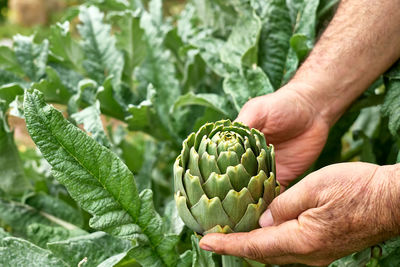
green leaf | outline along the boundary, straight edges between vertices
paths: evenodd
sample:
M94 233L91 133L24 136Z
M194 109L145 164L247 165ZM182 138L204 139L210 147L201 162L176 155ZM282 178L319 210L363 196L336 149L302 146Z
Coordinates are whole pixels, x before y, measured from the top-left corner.
M77 113L72 114L71 116L78 124L82 124L86 132L90 134L93 138L95 140L100 144L106 147L110 147L110 143L105 133L101 119L100 114L100 102L96 101L95 104L84 109Z
M103 89L98 91L98 93L97 97L99 100L101 105L101 109L104 113L120 120L124 120L124 111L120 105L115 99L114 96L114 92L112 86L112 77L108 77L103 84L102 88Z
M257 15L253 13L245 13L239 17L237 23L233 29L228 39L220 52L221 61L225 63L233 66L240 69L242 65L246 67L251 67L255 64L257 64L258 42L261 30L261 22Z
M389 118L389 130L393 136L398 136L400 127L400 114L398 111L400 107L400 62L397 62L392 68L386 75L387 77L385 80L385 86L387 91L382 108L382 114Z
M18 76L14 73L0 68L0 84L4 85L10 83L15 83L19 84L24 87L28 87L28 83L25 81L19 76Z
M281 86L286 60L287 54L289 50L289 42L292 32L292 25L290 19L290 13L285 0L273 0L271 1L263 0L261 1L254 1L259 5L258 14L262 21L262 27L259 44L259 53L258 57L259 65L268 76L275 89L277 89Z
M16 266L23 267L41 267L46 266L53 267L69 267L66 263L60 259L56 257L49 251L41 248L25 240L19 238L9 237L5 237L2 242L3 247L0 247L0 265L6 267L12 267Z
M328 266L330 267L341 267L345 266L348 267L352 267L365 266L366 263L370 260L371 256L371 248L368 248L360 252L354 253L348 256L347 256L335 261Z
M47 248L47 243L59 241L78 236L87 234L87 232L81 229L67 229L63 227L54 227L46 225L34 223L28 226L27 231L27 239L31 240L35 244L43 248Z
M180 258L178 262L177 267L188 267L192 266L193 256L193 252L189 250L187 250L187 251L180 255Z
M165 235L163 221L154 210L151 191L144 190L139 197L132 173L115 154L99 144L79 129L64 119L61 113L45 103L43 95L35 90L27 90L24 105L28 131L46 159L52 166L52 173L57 180L66 186L70 194L82 208L94 215L90 220L90 226L96 229L109 232L114 235L137 240L138 236L146 241L151 256L169 267L175 265L177 258L175 251L175 246L178 239L177 235Z
M237 20L237 13L233 7L231 2L223 1L201 0L191 2L196 6L197 19L201 22L201 26L205 28L211 29L216 32L216 35L225 36L229 33L232 27L236 24Z
M83 65L90 77L100 84L102 84L107 76L113 75L112 84L114 89L118 91L121 81L121 77L124 64L123 54L116 48L116 41L115 37L111 35L111 26L103 23L104 14L100 12L98 8L93 6L87 7L81 5L79 17L82 23L78 28L80 34L83 38L81 45L85 54L85 58Z
M116 23L119 27L120 31L116 33L117 42L116 46L123 51L124 55L125 62L124 71L124 80L131 80L133 75L133 71L135 67L141 64L144 60L146 56L146 43L143 36L144 32L140 25L140 16L136 13L129 10L125 10L127 11L117 13L112 17L117 19L117 23Z
M198 40L193 40L192 45L199 49L200 55L209 68L218 75L222 77L228 73L226 68L224 64L220 58L220 52L224 44L222 40L216 38L210 37L205 37L207 38L202 38Z
M182 80L183 88L182 93L187 92L194 91L200 86L206 82L207 75L206 70L206 64L202 58L198 49L194 49L191 47L186 49L181 49L180 52L186 51L184 67L183 74L183 82Z
M29 36L15 35L14 38L14 50L17 62L20 64L21 68L27 76L31 81L37 81L45 75L46 66L48 57L49 49L49 44L47 40L45 40L40 44L34 43L34 36Z
M23 237L27 237L27 228L30 224L37 223L52 226L56 224L51 221L41 213L33 208L29 206L25 205L12 201L0 200L0 225L6 229L11 233Z
M379 245L380 250L382 250L382 254L379 258L379 262L381 266L395 266L399 264L400 264L400 239L399 237L388 240Z
M154 98L151 102L154 104L154 109L156 113L157 120L160 121L159 127L152 129L156 131L161 127L160 131L163 131L163 128L167 129L170 136L175 136L177 132L177 129L173 127L173 118L179 117L179 112L170 115L170 110L176 100L180 95L180 90L179 83L175 76L176 74L175 67L172 62L171 54L167 51L165 51L155 43L154 44L150 43L153 47L148 46L147 57L145 62L138 68L137 77L139 81L143 83L143 85L147 87L151 84L155 91Z
M16 83L10 83L8 84L2 85L0 88L0 100L1 100L5 101L4 106L5 104L6 109L12 101L14 101L17 96L19 95L23 95L25 89L18 84Z
M158 115L154 98L155 92L151 84L150 84L148 88L148 99L144 100L138 105L130 105L127 111L130 115L125 118L125 120L128 124L129 129L133 131L137 130L145 132L161 140L167 140L171 137L167 129L165 128L163 123ZM163 118L169 119L168 115Z
M0 189L6 193L12 196L16 196L20 195L32 188L26 177L24 171L22 163L19 155L18 150L14 142L13 133L9 130L4 112L0 109ZM0 88L0 95L2 91Z
M113 237L103 232L97 232L90 234L71 238L66 240L54 242L47 244L48 249L52 251L54 255L62 259L70 266L78 266L78 264L82 259L87 258L87 260L84 266L96 266L108 258L116 254L128 251L132 247L131 242Z
M367 162L376 164L377 162L375 155L373 151L373 145L371 139L361 130L356 130L358 131L353 131L353 135L355 140L361 139L363 143L360 156L360 160L364 162Z
M235 108L239 112L242 106L251 98L267 94L273 92L273 88L268 78L264 72L258 67L248 69L244 69L239 72L233 72L225 79L223 84L223 88L226 94L231 97Z
M216 267L218 266L216 262L214 261L213 257L213 253L211 252L200 249L199 244L199 239L196 235L192 235L191 237L193 250L192 249L193 257L193 265L191 266L208 267Z
M62 104L66 104L71 95L71 93L65 85L62 82L58 73L51 67L47 67L46 70L47 77L32 85L32 88L36 89L42 92L45 96L47 101L52 102L60 103Z
M136 233L137 228L134 224L138 218L140 206L140 202L136 186L131 172L115 154L96 142L79 129L64 119L61 113L45 103L43 95L37 91L28 90L25 95L24 108L28 131L46 159L52 166L52 173L56 179L65 185L71 195L83 209L94 215L89 224L96 229L106 231L115 235L131 237Z
M319 3L318 11L317 16L318 14L318 20L320 20L320 22L324 22L324 20L327 15L328 14L335 10L335 8L340 1L341 0L320 0L320 5Z
M211 108L221 113L226 116L229 116L230 113L227 106L226 99L223 97L219 95L215 94L195 94L191 92L188 93L180 96L176 101L173 107L174 111L180 107L190 105L198 105Z
M151 190L147 189L140 192L140 198L142 203L138 225L147 225L143 230L152 245L157 244L156 248L154 249L157 254L152 256L152 257L156 256L162 259L162 262L169 266L174 266L178 260L177 255L175 251L175 247L179 239L179 236L172 234L164 234L165 226L163 221L159 214L155 211L153 203L153 194ZM143 266L148 266L144 264L138 259L138 260Z
M0 226L0 247L3 246L1 241L2 241L3 238L11 236L11 235L2 228Z
M359 114L359 111L353 112L348 111L339 120L332 128L329 133L328 138L323 150L315 163L315 168L318 169L326 166L333 163L337 163L341 161L341 153L342 149L341 144L341 140L344 134L349 130L351 126L357 118Z
M71 37L70 29L70 23L67 21L63 23L58 23L52 26L51 27L51 32L49 37L50 45L50 51L67 66L81 72L83 71L82 66L84 55L82 49L76 41Z
M23 75L25 74L16 58L14 51L9 48L5 46L0 46L0 68L11 72L15 74L18 74L18 76Z
M167 223L166 226L169 230L166 232L177 234L177 235L181 234L184 228L184 224L180 217L179 216L175 200L170 200L166 205L165 211L164 212Z
M294 34L290 40L290 48L287 56L285 69L285 73L283 79L283 83L288 82L292 77L296 71L300 63L304 58L311 50L314 44L316 35L317 13L318 6L319 4L319 0L311 0L309 1L304 1L297 15L296 22L294 26Z
M140 267L141 265L134 259L129 256L128 252L124 252L115 255L107 259L100 263L97 267L110 267L119 266Z
M26 199L25 203L32 207L33 207L39 211L42 211L52 215L65 221L80 227L84 227L84 220L82 216L81 211L74 208L61 199L53 197L53 196L42 193L38 193L31 196Z

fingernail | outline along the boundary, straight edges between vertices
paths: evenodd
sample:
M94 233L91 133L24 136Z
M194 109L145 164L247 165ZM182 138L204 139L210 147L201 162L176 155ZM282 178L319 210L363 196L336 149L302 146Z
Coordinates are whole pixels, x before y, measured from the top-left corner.
M270 209L266 210L260 218L259 221L260 226L263 227L271 226L275 223L274 222Z
M213 248L209 246L204 244L200 244L200 248L207 251L211 251L212 253L213 249Z

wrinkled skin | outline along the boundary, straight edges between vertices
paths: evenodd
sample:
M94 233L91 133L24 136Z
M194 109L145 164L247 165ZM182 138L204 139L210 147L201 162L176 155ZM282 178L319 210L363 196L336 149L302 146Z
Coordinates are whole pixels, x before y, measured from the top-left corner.
M302 173L315 161L322 150L327 138L330 125L315 109L312 102L300 93L303 90L309 90L309 85L298 83L291 83L271 94L252 99L245 104L240 113L237 120L244 123L250 127L258 129L264 133L267 143L271 143L275 146L277 170L277 177L280 183L285 187L293 180Z
M400 186L400 164L380 167L374 164L362 163L342 163L326 167L309 175L275 199L269 207L270 212L266 212L260 219L260 223L264 228L258 229L248 233L238 233L226 235L220 234L210 234L201 239L200 246L204 249L214 251L220 254L228 254L253 259L264 263L281 264L297 262L312 265L327 265L336 259L393 237L400 233ZM273 218L268 218L269 213Z

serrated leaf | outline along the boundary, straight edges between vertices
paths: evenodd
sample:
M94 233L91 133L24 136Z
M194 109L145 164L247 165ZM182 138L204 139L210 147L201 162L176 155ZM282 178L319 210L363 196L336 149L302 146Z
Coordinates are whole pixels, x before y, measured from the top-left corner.
M163 222L153 207L151 191L143 191L139 198L133 176L129 170L116 155L96 142L79 129L64 119L61 113L45 103L43 95L35 90L27 90L24 105L28 131L46 159L52 166L52 172L55 178L66 186L70 194L81 207L94 215L90 221L90 227L109 232L110 234L136 240L140 238L148 242L151 255L166 266L173 266L176 261L175 245L178 240L177 236L164 234Z
M144 84L142 85L147 87L151 84L156 92L152 101L151 101L154 105L153 107L156 112L156 116L160 122L160 124L164 129L168 129L168 135L172 136L176 135L177 129L173 127L172 121L174 117L179 117L179 112L170 115L170 109L173 105L175 101L180 95L180 89L178 81L175 76L176 72L175 67L172 62L171 55L168 51L165 51L155 43L153 47L149 47L147 53L147 57L144 63L138 68L137 75L138 80Z
M31 81L37 81L45 75L45 71L48 57L49 49L49 44L47 40L45 40L40 44L34 43L34 36L29 36L15 35L14 38L14 50L17 62L20 64L21 68L27 76Z
M82 259L87 258L87 260L83 266L92 267L96 266L108 258L116 254L128 251L132 246L129 241L116 238L102 232L97 232L90 234L71 238L66 240L54 242L47 244L48 248L55 255L62 259L71 266L78 266L78 264Z
M71 36L69 28L70 24L67 20L63 23L57 23L51 27L51 32L49 37L50 45L50 51L58 58L67 66L73 68L81 73L83 71L82 67L82 63L84 56L82 49L79 45Z
M52 267L69 267L66 263L60 259L56 257L49 251L41 248L25 240L19 238L11 237L7 237L2 240L2 247L0 247L0 265L6 267L12 267L16 266L23 267L41 267L45 266Z
M104 14L100 12L98 8L94 6L86 7L81 5L79 17L82 23L78 28L80 35L84 38L81 44L85 54L85 58L83 65L90 77L100 84L102 84L107 76L112 75L112 82L114 90L118 90L121 82L121 77L124 64L123 54L116 48L116 41L115 37L111 35L111 26L107 24L103 23Z
M45 103L43 96L40 92L30 90L25 93L24 108L28 131L46 159L52 166L52 172L55 178L65 185L71 195L81 207L94 215L90 222L93 227L119 236L132 237L138 231L134 224L137 220L140 207L140 202L136 186L131 172L116 155L96 142L79 129L64 119L61 113Z
M140 193L140 197L142 204L138 224L142 225L146 225L148 227L143 228L143 232L148 238L150 242L155 248L156 255L153 254L151 257L156 257L162 259L162 262L169 266L174 266L177 261L177 255L175 251L175 247L179 239L179 236L171 234L164 234L165 229L164 228L163 221L160 216L155 210L153 204L153 194L151 190L145 189ZM147 266L138 259L137 259L141 264Z

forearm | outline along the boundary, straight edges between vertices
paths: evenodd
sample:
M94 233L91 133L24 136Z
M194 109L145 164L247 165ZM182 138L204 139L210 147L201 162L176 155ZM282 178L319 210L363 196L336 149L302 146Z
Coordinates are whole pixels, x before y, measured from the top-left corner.
M309 89L299 92L307 98L326 119L332 125L341 116L346 109L376 78L393 64L400 57L400 1L378 0L343 0L330 24L307 59L295 75L293 81L307 84Z
M386 226L386 233L388 238L400 235L400 163L393 165L379 166L373 178L379 181L378 186L379 184L380 189L377 193L381 196L377 199L387 200L379 205L381 205L379 210L384 214L377 214L381 221L380 225Z

